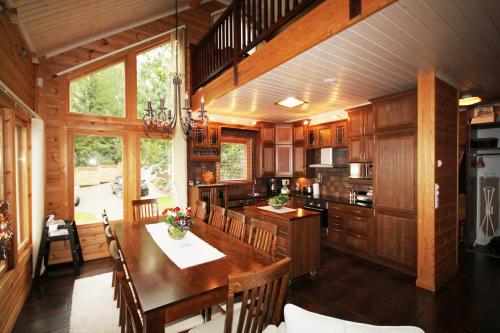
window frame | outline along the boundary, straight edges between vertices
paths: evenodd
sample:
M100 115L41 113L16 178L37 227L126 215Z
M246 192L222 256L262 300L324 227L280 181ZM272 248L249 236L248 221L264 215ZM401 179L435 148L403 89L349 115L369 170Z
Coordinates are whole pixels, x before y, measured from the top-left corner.
M106 120L112 120L117 119L122 120L128 118L128 99L127 74L128 60L126 56L123 56L112 60L114 61L105 62L99 65L95 66L88 65L90 67L77 73L79 74L68 75L67 79L66 90L67 88L66 114ZM103 71L119 64L123 64L124 76L124 112L123 116L101 115L89 114L87 113L71 112L71 83L78 80L90 75Z
M247 165L247 179L223 180L221 174L222 163L217 161L216 165L217 175L217 179L219 179L221 183L228 184L248 184L252 183L252 179L255 178L254 175L255 168L253 156L254 156L254 140L251 138L221 137L221 148L223 143L229 143L246 144L247 148L247 164L250 160L250 169ZM222 156L222 147L221 149L221 158Z

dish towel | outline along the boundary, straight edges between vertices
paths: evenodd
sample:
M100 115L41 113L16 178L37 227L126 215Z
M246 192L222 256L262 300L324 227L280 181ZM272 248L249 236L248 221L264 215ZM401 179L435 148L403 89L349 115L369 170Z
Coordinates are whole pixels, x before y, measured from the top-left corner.
M276 213L287 213L296 211L296 209L289 208L287 207L283 207L280 209L276 209L271 206L260 206L259 209L265 210Z
M156 223L154 224L147 224L146 228L155 242L160 248L169 258L177 266L182 269L212 261L225 257L225 254L224 254L189 231L187 233L184 239L180 240L175 240L170 237L168 233L168 225L165 223Z

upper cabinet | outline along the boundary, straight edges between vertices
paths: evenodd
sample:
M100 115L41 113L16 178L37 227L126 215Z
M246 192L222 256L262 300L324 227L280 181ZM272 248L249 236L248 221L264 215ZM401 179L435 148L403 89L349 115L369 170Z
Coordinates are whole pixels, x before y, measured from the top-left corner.
M320 148L327 148L333 146L333 141L332 128L331 124L327 124L325 125L319 125L317 128L317 137L318 135L317 143L317 147Z
M416 127L417 117L417 94L415 90L372 100L373 106L373 113L374 127L377 132L396 129L412 127Z
M262 123L261 132L261 138L263 143L275 143L275 124L271 123Z
M209 125L207 129L195 129L192 135L189 146L189 152L188 157L190 161L220 161L221 133L221 127L216 125Z
M317 126L310 126L307 128L306 135L306 144L307 148L316 148L317 146L317 139L318 141L317 134Z
M347 121L339 121L341 122L336 122L332 127L332 132L334 136L333 142L333 146L338 148L343 147L347 147Z
M373 150L373 141L374 123L373 110L371 105L366 105L364 106L358 107L347 110L348 114L347 129L348 127L348 137L349 159L350 162L372 162Z
M276 161L276 170L275 177L293 177L293 145L276 145L275 149Z
M276 136L276 140L275 143L279 145L284 144L288 144L286 145L292 144L293 140L293 131L294 129L292 124L276 124L275 131Z
M301 122L294 123L293 128L293 142L294 144L299 143L303 143L305 142L306 134L306 127L303 123L303 121L299 121Z

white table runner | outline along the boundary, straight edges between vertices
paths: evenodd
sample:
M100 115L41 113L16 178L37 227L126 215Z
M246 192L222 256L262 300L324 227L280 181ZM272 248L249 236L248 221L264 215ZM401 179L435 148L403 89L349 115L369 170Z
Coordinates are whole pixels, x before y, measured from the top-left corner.
M224 254L189 231L187 233L184 239L180 240L173 240L168 234L168 225L165 223L157 223L155 224L148 224L146 227L152 238L165 254L181 269L182 269L212 261L225 257L225 254Z
M287 207L283 207L280 209L276 209L271 206L260 206L259 209L270 211L276 213L287 213L296 211L296 209L289 208Z

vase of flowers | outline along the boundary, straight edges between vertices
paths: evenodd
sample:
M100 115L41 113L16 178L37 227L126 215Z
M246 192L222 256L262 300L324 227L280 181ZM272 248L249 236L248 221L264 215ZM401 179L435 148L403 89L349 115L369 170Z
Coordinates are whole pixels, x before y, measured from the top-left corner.
M170 237L175 240L180 240L185 237L193 222L191 215L191 208L181 209L179 206L174 208L169 208L165 209L162 213L162 221L168 225L168 232Z

